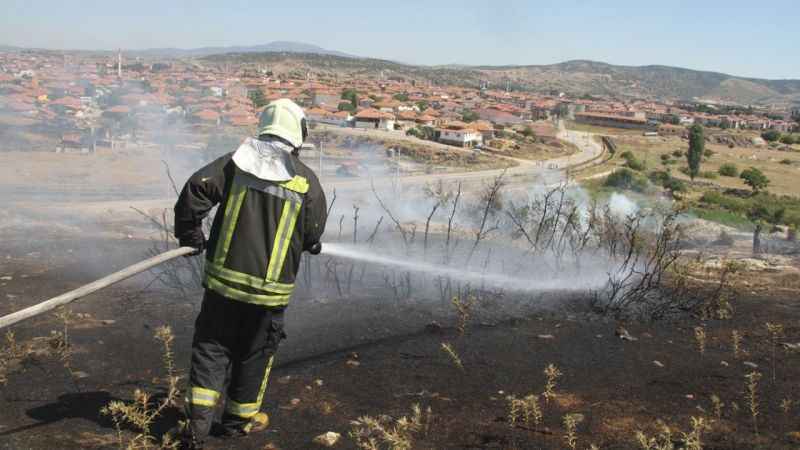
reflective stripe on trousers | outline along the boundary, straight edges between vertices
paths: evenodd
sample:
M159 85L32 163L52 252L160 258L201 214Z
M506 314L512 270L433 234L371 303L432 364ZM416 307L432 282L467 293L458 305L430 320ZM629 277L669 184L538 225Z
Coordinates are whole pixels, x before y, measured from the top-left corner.
M248 419L256 415L260 410L271 370L274 356L269 358L258 394L255 402L249 403L239 403L229 398L226 400L226 412L233 415L246 419Z

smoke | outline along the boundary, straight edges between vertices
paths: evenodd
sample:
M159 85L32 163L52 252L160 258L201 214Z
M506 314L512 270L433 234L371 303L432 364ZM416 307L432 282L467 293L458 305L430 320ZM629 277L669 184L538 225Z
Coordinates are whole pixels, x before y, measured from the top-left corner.
M638 205L623 193L613 192L608 201L608 206L611 212L618 218L623 219L637 213L640 209Z

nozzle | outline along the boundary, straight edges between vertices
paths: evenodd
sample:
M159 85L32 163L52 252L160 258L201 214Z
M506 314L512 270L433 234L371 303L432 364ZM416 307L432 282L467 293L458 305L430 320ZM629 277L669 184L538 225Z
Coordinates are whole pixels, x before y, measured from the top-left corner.
M307 251L312 255L316 255L320 254L322 250L322 246L321 242L316 242L309 247Z

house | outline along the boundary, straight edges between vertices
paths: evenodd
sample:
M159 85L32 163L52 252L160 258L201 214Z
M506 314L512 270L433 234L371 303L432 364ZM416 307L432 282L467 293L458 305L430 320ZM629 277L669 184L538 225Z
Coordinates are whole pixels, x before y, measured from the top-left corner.
M431 115L427 114L427 109L425 114L423 114L417 117L415 121L421 126L427 126L432 127L436 125L438 119Z
M394 130L395 126L395 116L392 114L383 112L370 108L361 111L355 115L354 127L366 129L372 128L373 129Z
M449 123L444 127L439 130L440 134L439 141L444 144L453 145L461 147L473 147L483 143L483 137L482 133L473 127L461 122L454 121Z

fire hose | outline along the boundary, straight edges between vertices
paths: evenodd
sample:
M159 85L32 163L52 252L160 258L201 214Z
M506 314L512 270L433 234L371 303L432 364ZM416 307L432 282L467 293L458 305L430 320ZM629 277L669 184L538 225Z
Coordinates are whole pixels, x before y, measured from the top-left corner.
M176 249L170 250L132 265L93 282L45 301L0 318L0 329L2 329L72 302L114 284L178 257L185 256L197 251L194 247L181 247Z
M189 255L197 251L194 247L181 247L167 251L127 267L98 280L53 298L5 316L0 317L0 329L2 329L70 303L74 301L145 271L178 257ZM322 251L322 244L318 242L311 245L307 250L310 254L317 255Z

